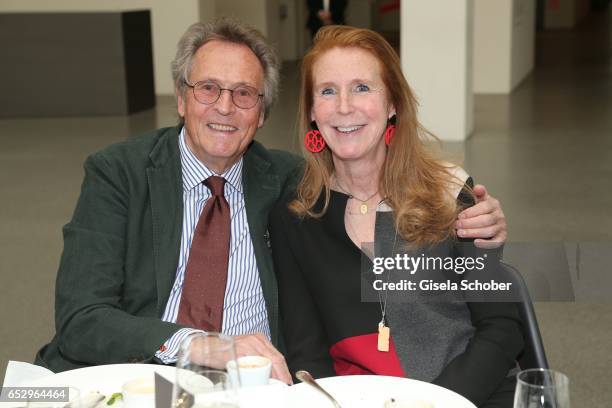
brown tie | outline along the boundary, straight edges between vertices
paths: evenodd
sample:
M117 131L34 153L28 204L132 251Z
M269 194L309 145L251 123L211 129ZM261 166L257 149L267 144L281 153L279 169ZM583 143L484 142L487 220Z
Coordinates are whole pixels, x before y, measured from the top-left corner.
M207 202L201 214L194 233L184 280L177 321L180 324L209 331L221 332L225 290L227 281L230 235L230 208L224 196L225 179L217 176L211 176L203 182L210 190L213 195Z

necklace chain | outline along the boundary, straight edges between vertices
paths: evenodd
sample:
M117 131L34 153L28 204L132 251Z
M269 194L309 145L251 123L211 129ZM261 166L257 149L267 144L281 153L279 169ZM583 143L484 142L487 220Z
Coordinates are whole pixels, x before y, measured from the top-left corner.
M378 189L366 199L361 199L357 197L348 191L348 189L344 188L340 183L337 177L335 177L335 181L338 186L342 191L343 192L348 195L350 199L355 199L361 203L365 203L372 199L372 198L378 194Z
M354 199L360 202L361 204L359 208L359 213L351 213L356 214L366 215L369 210L368 202L380 192L377 190L371 195L368 198L364 199L357 197L351 193L345 188L341 185L337 177L335 177L335 181L337 185L341 191L349 196L349 199Z
M384 302L379 291L378 292L379 303L381 311L381 323L386 326L386 312L388 296L388 292L385 286L384 295ZM397 242L397 230L395 233L393 245L392 250L392 254L394 254L396 250ZM389 283L391 273L390 269L387 273L387 283Z

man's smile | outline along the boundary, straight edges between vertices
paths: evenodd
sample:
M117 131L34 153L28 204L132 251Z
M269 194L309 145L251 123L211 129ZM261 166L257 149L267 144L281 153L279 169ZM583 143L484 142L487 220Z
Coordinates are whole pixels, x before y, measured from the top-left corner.
M229 132L233 132L239 129L235 127L230 125L214 123L210 123L206 125L211 129L216 131Z

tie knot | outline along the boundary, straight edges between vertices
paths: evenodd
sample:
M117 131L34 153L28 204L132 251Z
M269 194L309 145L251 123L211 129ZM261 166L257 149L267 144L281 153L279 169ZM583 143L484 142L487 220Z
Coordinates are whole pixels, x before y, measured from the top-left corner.
M224 196L224 187L226 180L225 178L217 176L210 176L203 182L210 190L213 196Z

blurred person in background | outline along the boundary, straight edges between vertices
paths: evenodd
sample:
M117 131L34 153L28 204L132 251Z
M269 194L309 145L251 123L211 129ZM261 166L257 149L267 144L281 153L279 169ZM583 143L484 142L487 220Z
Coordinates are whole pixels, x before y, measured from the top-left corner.
M308 13L308 17L306 26L310 31L313 38L318 30L322 27L328 25L340 25L345 24L345 17L344 15L348 0L307 0Z

